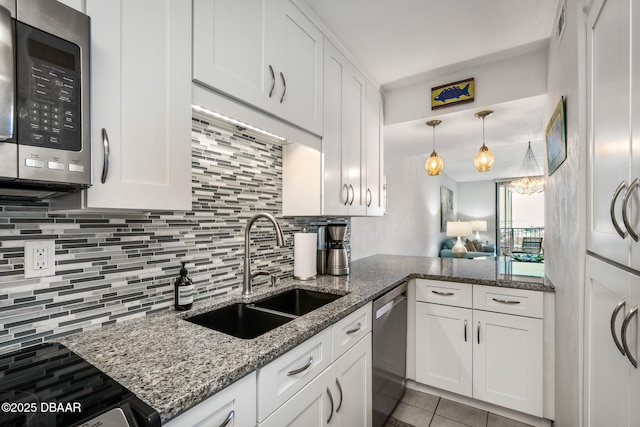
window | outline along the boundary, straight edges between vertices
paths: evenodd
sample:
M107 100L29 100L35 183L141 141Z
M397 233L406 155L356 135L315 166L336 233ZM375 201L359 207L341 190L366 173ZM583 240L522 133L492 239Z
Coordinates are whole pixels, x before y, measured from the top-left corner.
M508 182L496 182L497 234L496 254L501 255L508 255L513 252L542 253L544 246L544 193L536 193L532 195L523 195L510 192L507 188Z

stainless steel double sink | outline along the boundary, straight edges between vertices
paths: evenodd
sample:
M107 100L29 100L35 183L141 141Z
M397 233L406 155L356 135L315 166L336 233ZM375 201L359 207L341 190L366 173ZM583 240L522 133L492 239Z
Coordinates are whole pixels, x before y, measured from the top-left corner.
M184 319L188 321L238 338L249 339L255 338L280 326L298 317L308 313L344 296L344 295L295 288L251 303L237 303Z

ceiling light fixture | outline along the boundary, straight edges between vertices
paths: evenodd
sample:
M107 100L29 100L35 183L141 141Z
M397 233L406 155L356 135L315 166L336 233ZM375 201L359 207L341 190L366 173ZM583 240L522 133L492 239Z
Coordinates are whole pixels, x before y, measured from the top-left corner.
M426 160L425 165L425 169L428 175L432 176L439 175L443 168L444 164L442 159L440 158L435 150L435 127L441 123L441 120L433 120L426 122L426 126L431 126L433 129L433 151L430 157Z
M540 174L540 169L529 142L528 148L521 166L521 172L523 177L512 180L508 185L509 191L521 194L528 195L544 191L544 178Z
M494 163L494 156L492 152L486 147L485 142L485 134L484 119L489 116L493 114L493 110L485 110L476 113L475 116L482 119L483 125L483 142L482 146L474 158L474 164L476 169L480 172L490 171Z

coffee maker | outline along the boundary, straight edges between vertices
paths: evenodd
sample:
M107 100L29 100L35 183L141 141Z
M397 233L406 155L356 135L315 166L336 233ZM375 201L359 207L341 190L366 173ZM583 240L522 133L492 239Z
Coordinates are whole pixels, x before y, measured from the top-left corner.
M330 275L348 275L349 273L348 258L346 249L343 242L346 234L347 224L343 223L336 223L334 224L327 224L326 229L326 273Z

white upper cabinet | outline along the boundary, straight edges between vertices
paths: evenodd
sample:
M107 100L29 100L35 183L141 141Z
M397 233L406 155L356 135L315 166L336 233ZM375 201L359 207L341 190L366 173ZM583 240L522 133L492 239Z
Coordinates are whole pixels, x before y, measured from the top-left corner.
M384 192L383 159L384 155L383 146L383 107L381 93L368 81L366 91L366 136L365 141L366 187L365 194L366 212L367 216L382 216L384 213Z
M151 0L85 0L84 10L91 18L92 31L91 54L92 159L93 185L88 190L54 201L62 208L127 209L140 210L191 210L191 83L190 79L191 15L191 1Z
M194 0L193 39L193 80L203 85L249 104L317 135L322 135L322 116L323 96L322 87L323 35L302 13L297 7L288 0Z

